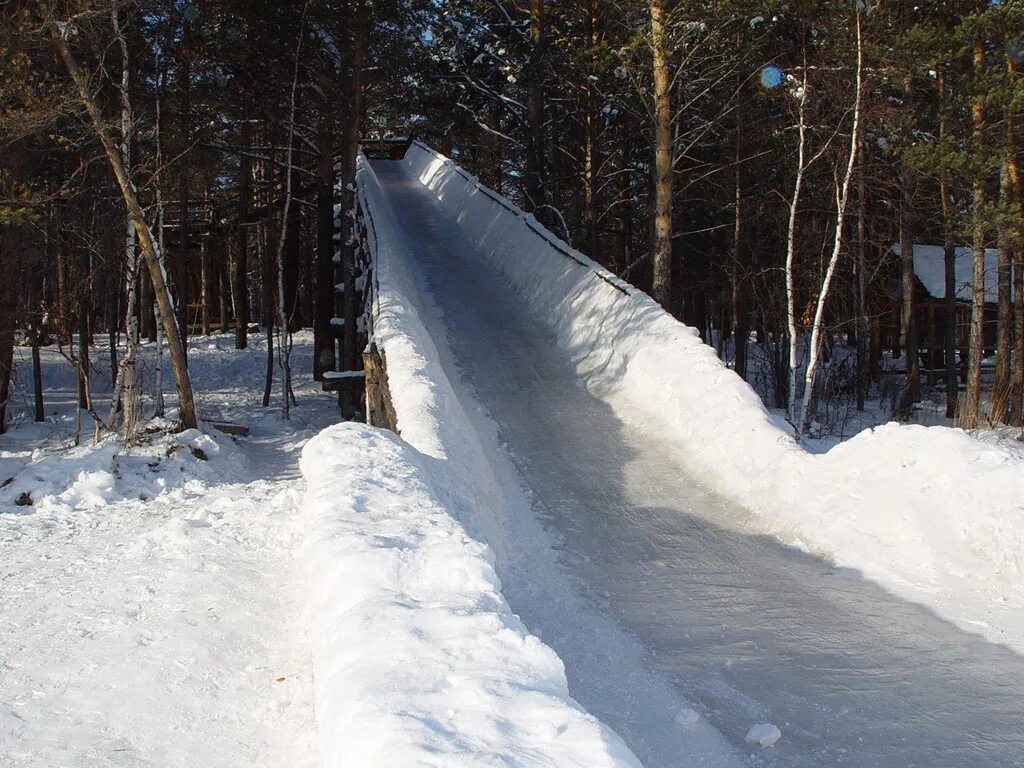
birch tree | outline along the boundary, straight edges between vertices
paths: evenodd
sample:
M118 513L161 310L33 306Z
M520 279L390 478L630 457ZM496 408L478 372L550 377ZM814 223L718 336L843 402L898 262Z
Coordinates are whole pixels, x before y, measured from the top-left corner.
M73 24L50 20L47 25L52 43L65 65L94 132L101 143L122 195L145 258L158 305L169 350L179 400L180 420L183 428L194 428L198 424L192 387L187 368L182 340L174 318L173 307L158 249L151 230L148 225L134 185L129 177L118 146L102 116L88 80L69 46L69 38L74 32Z
M852 124L846 167L841 182L836 188L836 219L831 253L826 271L818 294L808 353L808 361L806 369L804 395L799 419L796 424L798 437L806 428L813 398L814 384L819 360L825 309L831 286L843 247L844 220L848 202L851 183L856 166L857 156L860 145L860 129L862 104L863 56L861 13L860 6L855 4L856 55L855 84Z

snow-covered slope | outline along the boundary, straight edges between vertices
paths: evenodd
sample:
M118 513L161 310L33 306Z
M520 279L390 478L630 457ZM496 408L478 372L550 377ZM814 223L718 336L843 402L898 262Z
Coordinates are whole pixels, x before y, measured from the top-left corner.
M308 485L304 505L307 518L306 557L311 586L310 633L316 680L316 711L324 766L639 766L622 739L582 709L569 695L564 668L558 656L527 630L504 601L493 558L502 555L498 487L464 411L441 366L431 338L419 320L414 295L399 259L390 258L403 247L390 211L369 165L360 157L359 191L374 212L370 234L378 251L373 334L385 357L402 440L368 427L341 425L326 430L305 447L301 466Z
M405 161L467 235L549 325L589 389L615 406L642 408L663 422L666 434L715 490L740 501L759 514L766 530L863 572L898 593L927 604L964 627L1024 649L1024 462L999 447L983 444L960 430L890 425L866 432L820 456L810 455L774 424L757 395L701 342L696 331L673 319L646 296L555 238L528 215L483 186L453 162L416 141Z

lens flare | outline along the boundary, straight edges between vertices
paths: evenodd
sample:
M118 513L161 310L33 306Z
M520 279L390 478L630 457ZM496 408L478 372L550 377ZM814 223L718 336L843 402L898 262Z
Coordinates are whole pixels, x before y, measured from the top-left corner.
M762 70L760 74L760 83L764 88L771 89L778 87L782 83L783 77L782 69L774 65L767 65Z

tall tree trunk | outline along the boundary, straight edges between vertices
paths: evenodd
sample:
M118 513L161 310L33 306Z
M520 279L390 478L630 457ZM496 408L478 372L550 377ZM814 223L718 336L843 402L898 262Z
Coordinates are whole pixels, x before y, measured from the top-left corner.
M234 246L234 234L230 230L224 233L222 257L216 260L216 280L218 288L218 319L220 332L226 334L230 328L231 282L230 271L231 253Z
M900 174L900 217L901 271L901 318L906 374L906 383L901 397L900 408L901 418L909 418L913 404L920 402L920 362L916 314L916 274L914 269L913 204L914 172L904 161ZM913 78L907 77L904 81L904 104L908 110L913 107Z
M279 360L282 371L282 419L288 419L293 398L290 359L292 347L292 324L295 318L298 304L297 290L299 222L297 205L293 205L293 198L299 181L296 157L298 138L295 131L301 54L306 18L311 0L304 3L293 61L293 78L291 86L288 123L285 194L280 237L277 245L278 295Z
M0 281L0 434L4 434L7 428L6 415L11 390L10 386L13 363L18 284L17 277L20 271L20 262L22 251L23 228L18 225L0 225L0 273L6 277Z
M274 334L275 318L277 314L275 291L275 286L278 280L275 256L268 245L269 235L265 232L266 226L261 224L257 237L262 269L262 288L263 318L266 331L266 345L267 349L266 364L266 376L262 402L262 407L269 407L273 384L274 358Z
M78 405L81 410L91 408L89 387L90 345L92 332L91 325L91 282L90 257L88 252L83 251L79 258L77 319L78 341Z
M836 188L836 223L832 251L818 298L812 328L801 413L797 426L797 435L801 435L806 428L813 399L814 383L821 345L825 309L831 285L843 247L844 223L851 183L855 169L860 141L861 108L862 100L863 50L861 30L861 18L859 6L854 5L854 11L856 20L857 56L853 113L853 122L847 163L840 187Z
M335 300L334 261L334 194L335 190L334 147L335 124L333 108L325 104L318 144L321 152L318 161L317 216L317 245L315 275L314 332L314 378L321 381L323 372L337 370L336 347L331 328Z
M34 421L39 422L45 422L45 413L40 348L40 341L41 331L37 324L32 330L31 347L33 375L34 403ZM6 397L0 391L0 400L6 402ZM0 422L4 421L4 416L0 412ZM2 357L2 343L0 343L0 357ZM0 376L4 375L0 367ZM4 431L0 426L0 434Z
M354 222L357 157L363 107L363 70L365 58L366 10L365 0L357 0L351 39L351 65L345 84L346 100L349 105L343 135L341 180L343 189L341 250L344 279L343 308L344 327L343 332L341 370L348 371L357 370L358 351L357 344L355 280L356 276L356 252L357 234L353 228ZM358 405L352 392L346 390L341 393L342 416L350 419Z
M527 70L527 102L526 106L527 116L526 167L525 180L526 204L525 209L529 212L535 212L546 204L544 184L545 175L543 70L546 44L544 0L530 0L530 13L529 17L531 48L530 58Z
M203 335L210 336L213 310L213 290L212 285L214 281L213 267L212 262L214 257L212 252L217 244L212 235L208 235L202 239L200 247L201 302L201 331Z
M621 233L619 260L612 271L619 275L632 264L632 187L631 154L629 136L624 131L619 151L620 161L619 175L620 179L618 194L620 210L619 219L619 225Z
M981 418L980 398L981 384L981 363L983 355L983 329L985 305L984 286L986 228L984 220L985 194L985 182L982 161L984 132L986 125L984 106L985 95L982 84L985 68L984 43L977 34L973 46L973 80L974 94L972 98L972 147L975 158L974 177L972 186L973 208L973 242L972 297L967 378L967 384L961 414L961 426L968 429L978 428ZM979 5L978 12L984 12L984 5Z
M489 163L487 171L487 185L498 193L503 194L504 167L503 162L503 141L500 134L502 127L502 112L500 104L496 102L492 107L492 131L487 133Z
M249 305L248 298L248 230L246 224L248 214L252 172L251 160L248 155L251 138L251 129L248 121L244 121L241 128L241 138L242 148L239 163L239 195L237 216L238 222L235 232L236 248L234 295L236 329L235 334L235 349L245 349L248 345Z
M997 317L996 360L995 378L992 395L992 420L996 423L1009 423L1010 418L1011 378L1012 337L1014 321L1012 293L1012 271L1015 252L1012 234L1008 223L1001 220L998 234ZM1007 206L1011 205L1013 200L1012 184L1010 179L1009 158L1007 154L1001 167L1000 180L1000 201Z
M958 339L956 293L957 289L956 272L956 248L954 236L954 214L951 197L951 183L949 169L943 168L940 174L939 191L941 201L944 248L944 284L945 288L944 309L944 353L946 393L946 418L952 419L956 416L959 393L959 380L957 366L957 347ZM949 117L947 103L945 71L940 69L938 73L938 87L940 95L940 123L939 127L940 141L947 139Z
M179 171L179 209L177 289L177 318L181 337L183 354L187 363L188 335L189 273L189 184L191 153L189 145L191 126L191 66L189 46L189 23L185 22L182 45L183 55L181 70L181 122L182 138L185 148Z
M300 311L299 295L300 241L301 212L298 204L292 202L286 208L284 252L281 267L281 277L283 296L283 311L286 324L282 329L282 333L292 331L303 324ZM287 184L293 196L298 191L301 181L297 164L292 163L288 171L290 178ZM300 150L298 135L292 135L289 158L297 158Z
M154 299L151 284L148 277L145 273L139 272L139 311L141 336L152 342L156 342L157 331L153 309L154 305Z
M737 121L736 130L734 182L734 220L733 243L733 263L731 285L731 308L735 329L734 352L734 370L741 378L746 379L747 371L747 343L749 335L749 324L744 293L745 285L744 279L747 267L745 260L746 250L744 246L746 234L745 219L746 212L743 199L744 191L742 171L743 137L741 124Z
M597 155L598 101L594 80L597 76L599 35L594 0L586 0L584 7L584 23L587 42L590 51L587 69L587 79L585 96L584 121L585 140L584 145L584 218L586 249L587 255L598 260L598 182L597 177L599 162ZM603 256L599 259L602 264L607 263Z
M34 408L34 417L36 422L45 422L45 415L40 347L43 333L43 308L50 305L47 301L47 286L45 277L41 276L39 280L30 281L27 301L28 339L30 345L33 382ZM49 232L44 230L43 263L49 262ZM15 316L10 310L3 307L3 300L0 298L0 318ZM5 270L4 274L19 274L17 269L7 272L8 266L0 260L0 268ZM0 415L0 423L4 420Z
M804 176L807 167L806 156L806 133L807 69L805 64L798 105L798 151L796 175L792 194L789 204L785 271L787 317L788 357L787 385L786 390L787 418L796 430L797 413L796 409L798 368L799 364L799 334L796 315L795 265L796 255L796 223ZM776 402L779 402L779 387L776 386Z
M125 202L148 267L167 342L178 392L182 425L186 428L193 428L197 426L194 398L185 358L182 340L175 322L173 309L157 247L146 221L134 186L123 164L119 151L104 122L98 106L94 99L87 79L73 56L59 27L53 24L50 28L52 42L60 54L75 84L80 98L89 116L93 129L101 141Z
M869 339L870 333L866 302L867 290L866 254L867 250L867 233L866 192L863 127L859 138L860 148L860 156L858 170L857 242L855 272L856 340L856 409L864 412L867 393L870 380L869 363Z
M53 209L54 218L57 219L57 237L58 243L56 263L56 302L56 316L55 321L59 342L64 345L71 345L71 301L69 285L71 266L71 254L68 218L68 200L59 197L55 202Z
M653 277L652 290L653 298L667 311L672 311L672 277L673 269L672 246L672 210L674 161L673 154L671 101L670 90L669 52L666 25L666 12L664 0L651 0L650 10L654 95L654 196Z
M1018 242L1014 254L1013 277L1014 327L1013 372L1012 370L1010 422L1014 426L1024 426L1024 247ZM1007 167L1011 192L1011 205L1016 214L1016 219L1019 224L1024 211L1020 173L1015 136L1015 115L1011 110L1007 116ZM1008 74L1011 84L1017 84L1016 67L1012 57L1007 57Z

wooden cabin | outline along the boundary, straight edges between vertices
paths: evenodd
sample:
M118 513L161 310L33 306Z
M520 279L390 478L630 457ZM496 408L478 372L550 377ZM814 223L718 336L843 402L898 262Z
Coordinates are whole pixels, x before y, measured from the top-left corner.
M943 378L945 367L944 341L946 329L944 248L940 245L914 244L915 302L921 370L927 382L932 385ZM889 249L873 284L872 360L878 360L883 349L900 350L902 283L900 276L900 245L894 245ZM959 361L966 361L969 343L971 309L973 300L973 251L969 246L956 247L955 258L956 335ZM984 285L985 299L985 313L983 329L984 357L991 358L995 352L997 325L997 294L998 250L986 248Z

